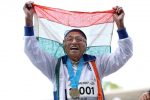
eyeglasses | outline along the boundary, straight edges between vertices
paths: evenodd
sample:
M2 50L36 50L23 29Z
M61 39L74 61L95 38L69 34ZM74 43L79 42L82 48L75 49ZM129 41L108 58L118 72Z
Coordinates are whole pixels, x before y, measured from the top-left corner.
M65 41L69 42L73 42L74 38L76 42L83 42L87 41L83 38L79 36L74 37L70 36L66 37L65 36Z

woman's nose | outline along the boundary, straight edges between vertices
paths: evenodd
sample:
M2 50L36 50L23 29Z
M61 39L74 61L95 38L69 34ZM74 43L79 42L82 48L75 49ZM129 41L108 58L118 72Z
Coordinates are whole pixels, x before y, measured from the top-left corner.
M77 41L74 37L72 43L77 43Z

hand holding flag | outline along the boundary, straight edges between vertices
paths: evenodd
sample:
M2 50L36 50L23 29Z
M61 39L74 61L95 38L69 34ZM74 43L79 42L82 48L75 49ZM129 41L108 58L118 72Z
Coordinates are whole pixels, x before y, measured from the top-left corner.
M115 12L114 13L113 18L114 16L114 21L115 21L118 28L119 29L124 28L124 23L123 19L124 21L124 16L125 14L123 9L122 8L122 7L117 6L113 8Z
M24 12L25 12L25 16L26 26L33 26L33 19L34 9L32 5L34 2L30 1L28 2L26 2L23 8Z

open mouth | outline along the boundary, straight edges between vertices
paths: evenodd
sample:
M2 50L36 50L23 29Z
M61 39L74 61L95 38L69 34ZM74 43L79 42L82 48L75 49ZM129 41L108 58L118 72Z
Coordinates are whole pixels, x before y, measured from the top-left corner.
M79 50L79 48L77 47L71 47L70 50Z

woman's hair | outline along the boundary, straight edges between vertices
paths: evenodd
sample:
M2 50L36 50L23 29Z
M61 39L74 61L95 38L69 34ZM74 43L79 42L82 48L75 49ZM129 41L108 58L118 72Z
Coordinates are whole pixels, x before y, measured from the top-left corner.
M69 30L66 32L64 37L65 37L71 32L79 32L87 41L87 38L85 34L82 30L78 29L73 29Z

